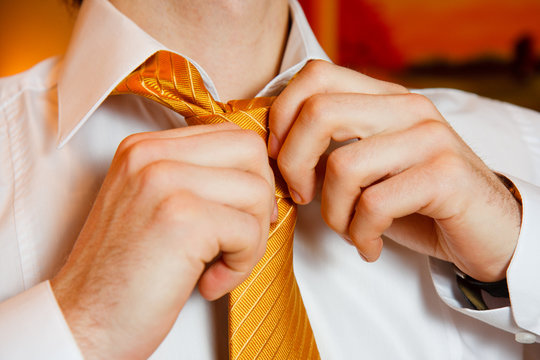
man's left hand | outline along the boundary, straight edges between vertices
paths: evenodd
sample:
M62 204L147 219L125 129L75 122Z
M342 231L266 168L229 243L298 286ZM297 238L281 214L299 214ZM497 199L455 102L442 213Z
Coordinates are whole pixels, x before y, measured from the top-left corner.
M410 93L402 86L374 79L351 70L322 61L310 61L275 101L270 112L269 155L274 157L296 203L305 205L314 199L317 189L317 165L323 162L331 140L347 143L330 152L322 177L321 205L323 218L331 228L354 244L364 259L374 261L379 257L383 244L382 233L413 250L451 262L472 277L482 281L495 281L504 278L519 236L521 213L520 206L505 186L453 130L431 102L424 96Z

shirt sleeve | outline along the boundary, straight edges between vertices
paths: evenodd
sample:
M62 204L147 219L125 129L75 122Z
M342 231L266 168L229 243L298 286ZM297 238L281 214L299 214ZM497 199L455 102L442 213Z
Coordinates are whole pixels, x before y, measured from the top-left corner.
M75 341L61 311L48 281L41 283L18 295L0 303L0 359L79 359L83 359Z
M441 89L425 89L418 92L430 98L458 134L484 162L489 168L511 180L519 191L523 202L522 224L517 246L507 273L507 277L510 299L510 305L483 311L473 310L457 286L453 264L430 258L431 275L436 289L442 300L451 307L460 312L496 327L516 334L516 340L523 342L540 342L540 259L540 192L540 113L531 110L457 90Z
M516 334L516 339L525 342L540 342L540 286L540 228L540 187L531 184L511 176L504 175L512 181L521 194L523 205L522 224L517 246L507 272L507 279L511 306L488 310L479 311L470 308L467 303L463 301L463 296L457 288L454 271L451 264L435 259L431 259L432 278L438 293L446 304L458 311L499 328Z

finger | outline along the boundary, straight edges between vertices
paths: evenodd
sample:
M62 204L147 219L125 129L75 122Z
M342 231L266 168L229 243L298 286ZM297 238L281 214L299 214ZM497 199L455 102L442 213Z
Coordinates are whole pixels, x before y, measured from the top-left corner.
M393 223L383 234L402 245L418 253L421 253L441 259L446 261L450 261L448 254L447 248L440 243L435 230L434 220L429 217L417 213L400 218L394 219Z
M255 217L247 213L225 205L208 201L188 192L179 191L176 195L169 198L161 204L157 217L160 218L160 213L164 213L169 225L161 227L175 233L165 237L172 240L172 249L176 246L177 252L185 256L184 264L178 264L185 277L192 280L178 280L183 282L188 281L193 284L200 278L199 286L202 295L208 299L218 298L236 286L248 276L253 268L263 255L267 237L260 237L261 231L261 225ZM222 252L221 258L200 276L204 268L204 264L208 263ZM179 228L170 225L171 214L173 214L173 221Z
M164 160L147 165L135 178L134 192L154 201L167 198L171 194L186 190L204 200L225 205L250 214L257 218L263 232L258 236L263 237L268 236L268 226L274 207L274 189L262 176L235 169L202 167L168 160Z
M442 152L457 148L458 144L455 138L454 133L447 124L437 121L425 121L405 130L372 137L345 145L332 152L328 158L321 197L321 209L323 217L329 226L338 233L343 235L347 233L348 227L354 213L354 207L360 195L361 189L369 186L376 182L395 175L416 165L427 161Z
M379 256L382 249L382 241L381 236L391 225L394 219L403 217L417 212L423 213L425 209L430 208L429 212L433 212L437 202L443 201L448 195L448 190L441 189L441 182L433 182L438 177L433 177L432 169L428 166L419 165L411 168L397 175L369 187L363 191L356 206L354 216L349 227L349 236L359 251L367 261L375 261Z
M168 160L182 162L200 166L210 167L233 168L250 172L263 176L269 184L274 185L274 179L272 171L269 165L264 140L254 132L245 130L234 130L208 131L208 127L200 129L202 132L180 138L172 137L146 139L135 142L129 147L125 148L122 154L117 158L119 170L129 174L137 173L141 169L153 162L163 160Z
M424 97L412 94L404 95L385 95L381 96L352 94L331 94L312 97L305 105L291 129L279 153L278 164L283 177L291 189L291 193L297 193L301 199L299 203L307 203L314 197L316 183L315 168L322 154L326 151L331 140L342 141L359 138L364 138L383 133L399 131L429 119L435 119L442 122L443 118L431 102Z
M161 131L145 132L133 134L126 137L120 144L118 148L119 152L121 152L138 142L145 140L156 139L177 138L181 138L200 134L209 133L220 131L225 131L240 130L239 126L233 123L226 122L220 124L198 125L170 129Z
M316 60L308 63L295 77L274 102L270 110L269 119L269 153L273 158L277 158L278 148L283 142L294 120L300 112L301 107L306 100L315 94L334 93L344 93L381 94L403 94L409 92L405 87L395 84L375 79L355 71L320 60Z
M254 267L264 254L266 248L266 244L268 232L268 226L264 230L265 236L261 237L256 236L261 233L261 227L259 222L254 218L242 212L235 212L234 209L225 209L222 215L218 210L214 214L222 217L217 221L227 220L218 226L229 229L225 232L220 232L217 238L221 256L202 275L199 281L199 289L201 294L208 300L214 300L231 291L248 277Z

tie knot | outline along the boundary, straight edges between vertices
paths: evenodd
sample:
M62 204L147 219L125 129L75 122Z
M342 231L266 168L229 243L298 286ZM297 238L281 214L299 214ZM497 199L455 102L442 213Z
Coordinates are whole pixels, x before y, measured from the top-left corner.
M230 358L235 360L261 358L268 359L273 358L320 359L312 332L292 270L292 239L296 214L296 208L288 195L286 182L281 178L275 161L270 158L270 163L276 176L276 193L278 212L278 221L271 225L266 253L247 280L230 294L229 344ZM269 97L230 101L226 103L216 102L206 88L203 80L197 68L184 58L176 54L160 50L122 81L111 94L136 94L153 100L174 110L184 116L188 124L213 124L227 122L235 123L244 129L254 130L266 141L267 135L267 118L273 98Z
M201 124L213 124L227 122L235 123L243 129L252 130L258 133L265 141L267 137L267 120L270 107L274 98L272 97L260 97L258 98L239 100L233 100L226 103L214 102L218 108L211 109L204 114L194 114L185 118L189 125Z
M170 108L184 116L189 124L211 124L227 122L233 122L242 128L255 131L266 140L267 119L269 110L274 97L262 97L251 99L229 101L228 103L222 103L215 100L205 86L202 77L196 67L183 57L177 54L166 51L158 51L122 81L111 94L123 94L130 93L140 95L158 102Z

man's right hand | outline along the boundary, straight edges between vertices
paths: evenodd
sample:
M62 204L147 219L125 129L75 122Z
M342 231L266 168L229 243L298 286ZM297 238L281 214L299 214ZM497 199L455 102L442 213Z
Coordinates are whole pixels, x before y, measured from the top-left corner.
M211 301L227 293L244 280L264 253L270 222L276 219L273 173L268 163L266 145L255 132L241 130L231 123L193 127L133 135L125 139L119 147L90 214L65 265L51 282L55 294L66 319L85 358L146 358L156 349L170 329L197 282L202 295ZM210 267L204 268L217 257Z

